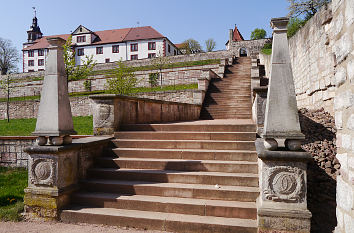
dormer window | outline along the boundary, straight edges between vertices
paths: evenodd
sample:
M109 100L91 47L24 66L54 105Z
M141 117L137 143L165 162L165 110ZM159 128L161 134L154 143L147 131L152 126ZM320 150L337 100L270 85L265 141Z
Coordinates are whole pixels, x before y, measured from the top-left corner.
M87 42L86 41L86 36L77 36L77 43Z

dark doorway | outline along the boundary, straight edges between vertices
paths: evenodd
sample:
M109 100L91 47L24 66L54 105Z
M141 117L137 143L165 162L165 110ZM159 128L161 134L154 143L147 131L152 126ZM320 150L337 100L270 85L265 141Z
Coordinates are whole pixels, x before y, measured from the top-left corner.
M247 57L247 49L243 47L243 48L240 49L240 57Z

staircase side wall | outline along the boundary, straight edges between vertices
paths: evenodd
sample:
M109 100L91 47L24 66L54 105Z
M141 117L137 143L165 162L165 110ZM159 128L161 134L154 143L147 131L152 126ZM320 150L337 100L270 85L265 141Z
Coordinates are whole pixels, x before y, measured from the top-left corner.
M289 41L290 52L297 98L297 103L299 108L318 109L323 107L327 111L334 115L337 131L337 158L341 165L340 174L337 178L337 222L336 233L353 232L354 226L354 60L354 1L350 0L334 0L326 6L325 6L300 29Z

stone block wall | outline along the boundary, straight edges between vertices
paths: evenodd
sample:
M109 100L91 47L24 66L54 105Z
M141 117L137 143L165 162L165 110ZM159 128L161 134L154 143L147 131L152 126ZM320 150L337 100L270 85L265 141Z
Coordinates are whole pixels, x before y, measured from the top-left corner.
M260 52L263 47L265 43L271 43L271 39L260 39L256 40L250 40L240 41L234 42L233 40L230 46L229 45L229 50L234 56L239 57L240 55L240 49L242 48L246 48L247 53L247 57L248 56L254 55L260 53Z
M354 232L354 1L350 0L333 0L332 5L332 9L333 21L335 25L332 30L333 38L333 44L332 51L334 55L335 70L334 81L336 86L334 102L335 121L337 130L337 158L341 165L340 174L337 178L337 226L335 230L336 233L344 233Z
M217 64L200 66L185 67L169 69L165 69L162 71L163 75L162 85L172 85L193 83L197 83L197 80L204 71L204 70L211 69L220 76L223 77L225 62L221 62L221 65ZM213 59L219 59L223 60L231 58L233 54L229 51L219 51L186 55L171 56L169 59L171 63L194 61ZM37 81L20 81L14 84L14 87L11 94L12 97L16 97L40 95L43 82L41 79ZM92 85L92 91L97 90L105 90L106 79L105 75L96 75L91 77L90 77ZM140 81L138 86L143 87L149 87L150 85L148 81L150 73L156 72L156 70L152 70L150 71L141 71L135 72L136 76ZM81 92L85 91L84 84L85 80L71 81L68 87L69 92ZM27 77L37 78L44 77L44 71L37 72L23 73L17 74L13 74L13 79L23 80ZM125 61L124 63L129 66L135 67L152 65L152 59L141 59L143 60L129 61ZM115 63L108 63L106 64L97 64L94 69L94 71L107 70L117 67ZM5 92L0 91L0 98L5 98L6 96ZM160 79L158 84L161 84Z
M175 91L166 91L139 93L135 95L136 97L168 101L181 103L198 104L202 104L203 98L203 91L199 90L179 90ZM36 118L38 114L39 100L30 100L26 101L18 101L10 102L10 119L29 118ZM92 115L91 103L88 96L82 97L71 97L70 100L72 115L75 116L87 116ZM6 119L6 102L0 102L0 120Z
M350 27L346 25L345 19L351 17L345 9L339 10L338 5L350 1L343 0L336 1L324 7L301 28L289 41L289 46L298 104L298 108L318 109L323 107L324 109L332 114L334 113L333 104L337 83L343 75L343 70L337 66L337 63L342 61L345 57L345 53L349 53L351 45L351 36Z
M19 167L27 167L28 159L28 153L24 152L24 148L28 146L33 145L35 141L35 137L0 137L0 166Z
M39 100L29 100L27 101L18 101L10 102L10 110L9 115L10 113L10 119L29 118L36 118L38 114ZM70 99L72 115L75 116L85 116L92 115L90 102L88 96L84 97L71 97ZM0 102L0 120L6 119L6 102Z

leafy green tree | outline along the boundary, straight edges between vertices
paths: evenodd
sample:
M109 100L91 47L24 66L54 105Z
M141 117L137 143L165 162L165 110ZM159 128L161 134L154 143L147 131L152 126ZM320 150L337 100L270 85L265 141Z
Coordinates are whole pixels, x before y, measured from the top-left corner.
M289 22L287 26L287 30L288 28L287 34L288 38L289 38L296 34L296 33L306 22L306 20L304 20L297 18L290 18Z
M11 93L14 89L14 85L13 85L16 81L16 80L12 78L11 74L6 74L8 75L4 75L0 76L0 87L2 91L3 91L6 96L6 110L7 122L9 122L10 121L9 110L10 97Z
M203 51L199 42L191 38L189 39L188 39L183 42L182 43L181 50L184 50L185 52L185 54L190 54L199 53Z
M78 66L76 66L75 54L75 50L72 49L72 36L70 35L65 44L63 47L64 49L64 55L63 53L66 73L68 78L68 81L72 81L82 79L88 78L96 64L97 63L93 60L93 56L85 56L85 59L82 65Z
M214 39L211 38L205 41L206 49L207 52L210 52L214 50L216 46L216 41L215 43Z
M152 64L153 68L158 70L158 74L160 77L160 84L162 87L163 82L163 78L162 69L167 68L170 63L171 65L171 62L169 58L158 53L158 55L157 57L153 59Z
M135 88L138 83L138 81L134 73L134 68L126 66L122 61L117 61L117 66L113 71L112 75L107 76L107 84L106 88L107 88L109 92L116 94L124 95L128 95L131 91L134 87Z
M296 18L302 16L307 20L313 16L318 10L318 9L324 5L329 3L331 1L329 0L287 0L290 4L289 8L289 12L288 16L291 17Z
M266 31L263 29L261 29L257 28L253 30L251 34L251 40L264 39L266 36Z
M19 60L19 54L17 49L13 46L11 41L0 37L0 73L1 75L5 75L9 72L16 70L16 67Z

